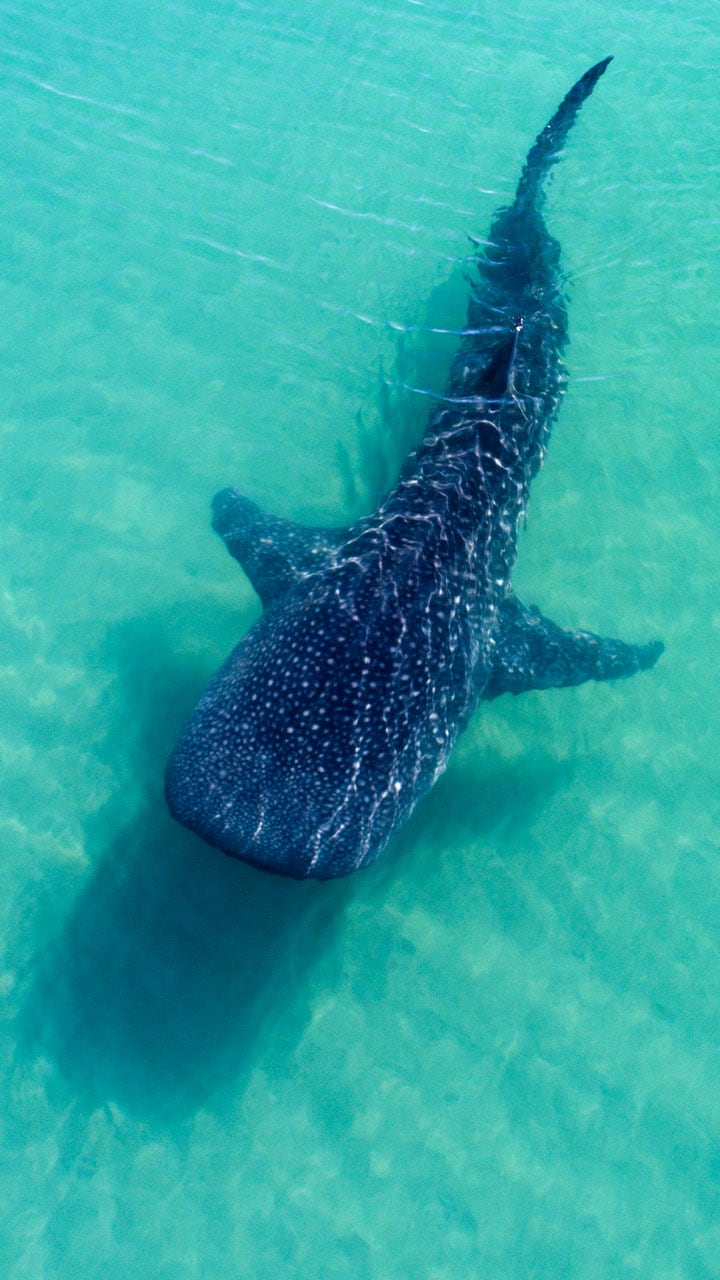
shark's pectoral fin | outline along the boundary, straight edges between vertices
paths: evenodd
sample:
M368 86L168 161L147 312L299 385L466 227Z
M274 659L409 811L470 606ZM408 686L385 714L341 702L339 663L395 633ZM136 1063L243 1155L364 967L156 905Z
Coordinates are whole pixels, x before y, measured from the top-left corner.
M653 666L663 651L664 645L658 641L643 645L632 645L616 639L603 638L587 631L564 631L534 608L525 608L515 596L509 594L500 609L500 624L497 640L497 662L491 677L482 694L483 699L488 700L505 693L517 694L528 690L578 685L588 680L605 680L623 678Z
M305 577L327 567L337 549L349 536L346 529L309 528L265 513L254 503L237 490L230 488L217 493L213 501L213 528L223 538L230 553L238 560L264 605L268 605Z

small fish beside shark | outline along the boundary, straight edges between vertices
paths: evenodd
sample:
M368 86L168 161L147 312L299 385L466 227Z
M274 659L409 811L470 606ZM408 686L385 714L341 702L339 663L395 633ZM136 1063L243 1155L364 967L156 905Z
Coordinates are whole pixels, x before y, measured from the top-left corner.
M451 368L448 387L394 487L375 514L345 529L308 528L266 514L234 488L216 495L212 523L246 573L265 607L262 616L215 675L182 732L166 770L166 797L173 816L216 847L273 873L322 879L344 876L372 862L445 769L453 746L479 703L507 693L626 677L654 665L663 649L660 641L637 646L583 631L565 631L514 595L511 583L519 521L525 510L530 484L543 461L564 386L562 354L568 335L559 248L543 221L544 186L581 106L612 59L606 57L574 85L529 151L512 204L496 213L486 247L477 255L466 329Z

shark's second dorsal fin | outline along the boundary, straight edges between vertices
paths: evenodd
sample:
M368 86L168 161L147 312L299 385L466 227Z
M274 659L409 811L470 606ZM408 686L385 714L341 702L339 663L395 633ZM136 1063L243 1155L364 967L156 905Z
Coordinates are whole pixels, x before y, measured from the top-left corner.
M240 564L266 607L307 576L328 567L339 547L348 539L348 529L309 528L265 513L254 503L236 489L229 488L217 494L213 501L213 528L223 538L229 551Z

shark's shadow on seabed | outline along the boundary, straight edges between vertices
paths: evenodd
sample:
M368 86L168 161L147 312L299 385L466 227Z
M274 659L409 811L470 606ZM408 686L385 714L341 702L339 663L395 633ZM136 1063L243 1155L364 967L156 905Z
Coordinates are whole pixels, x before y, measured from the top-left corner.
M20 1065L44 1053L72 1084L73 1094L88 1108L112 1102L149 1123L164 1125L217 1097L251 1068L255 1044L263 1026L278 1022L283 1043L299 1037L308 1019L305 977L342 923L347 886L302 885L268 876L206 851L196 837L178 829L166 812L157 763L172 741L184 710L204 680L165 645L166 623L155 619L125 624L109 637L97 661L119 675L112 691L114 727L102 751L116 784L113 798L88 821L86 847L93 869L57 936L36 956L20 1018Z

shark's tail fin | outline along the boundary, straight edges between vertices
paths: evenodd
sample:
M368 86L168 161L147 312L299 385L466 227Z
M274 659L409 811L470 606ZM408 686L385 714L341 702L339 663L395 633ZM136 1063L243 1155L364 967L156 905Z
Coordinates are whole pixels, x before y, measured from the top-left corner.
M538 206L541 202L543 182L553 165L557 162L567 136L585 99L589 96L598 80L612 60L611 55L591 67L571 88L550 120L538 136L528 154L519 182L515 199L515 206L530 205Z

